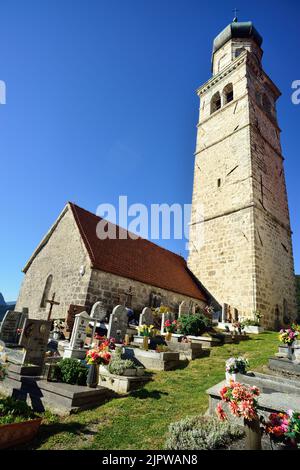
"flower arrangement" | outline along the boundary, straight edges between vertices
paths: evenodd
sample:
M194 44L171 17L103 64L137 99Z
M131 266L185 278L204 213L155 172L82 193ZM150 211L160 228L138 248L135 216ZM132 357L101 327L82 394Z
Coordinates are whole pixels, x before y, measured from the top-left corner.
M6 377L7 375L7 371L5 366L0 363L0 381L3 381Z
M145 324L142 325L137 327L138 331L141 336L145 336L150 337L155 336L156 332L154 325L151 325L149 326Z
M237 417L242 417L249 421L256 420L258 419L257 410L257 397L259 396L260 392L258 388L254 386L248 387L250 386L243 385L237 382L231 381L229 386L226 386L221 389L220 394L221 398L223 402L227 402L230 410L233 415ZM219 403L216 408L216 412L219 418L223 421L227 419L227 416L222 407L222 403Z
M60 320L54 320L53 324L54 326L54 327L53 331L56 332L60 333L63 329L65 326L65 325L64 321Z
M291 327L287 329L281 329L279 333L279 340L283 343L288 345L290 347L297 338L299 334L299 331L297 331L292 327Z
M106 365L110 363L111 357L111 353L107 350L106 346L101 349L101 345L99 348L91 349L87 352L86 356L86 360L87 364L91 365L94 364L102 364Z
M175 333L175 332L177 329L177 321L175 320L171 322L170 320L166 320L164 324L164 326L165 330L169 333Z
M235 358L236 357L230 357L226 362L226 372L231 373L229 374L238 373L245 374L249 366L249 363L247 359L243 357L239 357Z
M295 446L300 442L300 413L290 409L286 413L282 412L276 413L271 413L267 422L265 422L265 432L270 436L271 440L288 444Z
M155 347L157 348L155 349L157 353L165 352L169 351L169 350L168 346L167 346L163 344L159 344Z

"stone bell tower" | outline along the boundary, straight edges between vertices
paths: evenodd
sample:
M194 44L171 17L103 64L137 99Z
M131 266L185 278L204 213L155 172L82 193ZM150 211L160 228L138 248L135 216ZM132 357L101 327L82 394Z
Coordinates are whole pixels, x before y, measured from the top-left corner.
M280 323L287 323L296 316L295 283L294 266L289 213L279 127L277 121L276 102L281 93L262 68L262 38L251 22L238 22L236 18L214 39L212 61L212 77L198 89L200 108L196 148L190 237L189 268L204 285L220 305L226 303L239 310L241 316L253 317L255 311L259 310L263 315L262 323L265 327L274 328Z

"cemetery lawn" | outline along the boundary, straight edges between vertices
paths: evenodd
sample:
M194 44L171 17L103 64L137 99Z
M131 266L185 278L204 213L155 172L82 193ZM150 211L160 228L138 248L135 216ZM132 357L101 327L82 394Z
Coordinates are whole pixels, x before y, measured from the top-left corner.
M278 350L278 333L272 332L266 332L259 335L250 335L251 339L237 344L230 344L212 348L210 356L194 360L184 367L173 371L153 373L153 380L144 387L128 396L114 399L97 408L72 415L66 418L59 418L46 412L45 419L38 436L32 443L26 446L27 449L101 449L105 450L146 449L163 449L168 430L168 424L188 416L205 413L208 406L208 398L205 391L224 378L224 361L232 356L243 355L249 359L251 369L259 368L268 362L268 358Z

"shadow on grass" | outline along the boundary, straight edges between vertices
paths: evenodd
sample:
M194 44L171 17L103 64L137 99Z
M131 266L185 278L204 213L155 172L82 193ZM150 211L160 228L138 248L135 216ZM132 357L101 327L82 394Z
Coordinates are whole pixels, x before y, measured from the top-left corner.
M33 440L26 444L24 444L8 449L9 450L34 450L40 448L49 438L61 433L66 433L74 439L77 436L81 438L83 434L88 440L88 436L92 437L97 434L97 430L90 429L87 425L77 422L63 423L65 422L55 422L48 424L42 424L37 435ZM90 427L93 423L89 422ZM62 449L63 447L63 441L62 443Z
M141 389L131 393L131 396L135 398L144 399L149 399L149 398L153 399L158 400L162 398L162 396L165 396L170 395L166 392L164 392L157 390L150 391L146 389Z

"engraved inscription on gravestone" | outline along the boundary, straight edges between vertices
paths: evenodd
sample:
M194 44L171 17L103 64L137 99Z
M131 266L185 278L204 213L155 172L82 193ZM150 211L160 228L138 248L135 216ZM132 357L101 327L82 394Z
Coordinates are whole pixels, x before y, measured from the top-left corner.
M20 344L26 351L23 360L23 364L29 364L42 366L44 362L51 328L51 321L41 320L26 319L21 336L20 340Z
M0 339L8 344L18 344L18 337L17 330L23 327L24 322L28 315L26 312L7 311L1 325L0 334Z
M114 308L109 320L109 323L107 337L116 339L117 342L122 342L124 339L127 331L128 325L128 317L126 307L119 305Z

